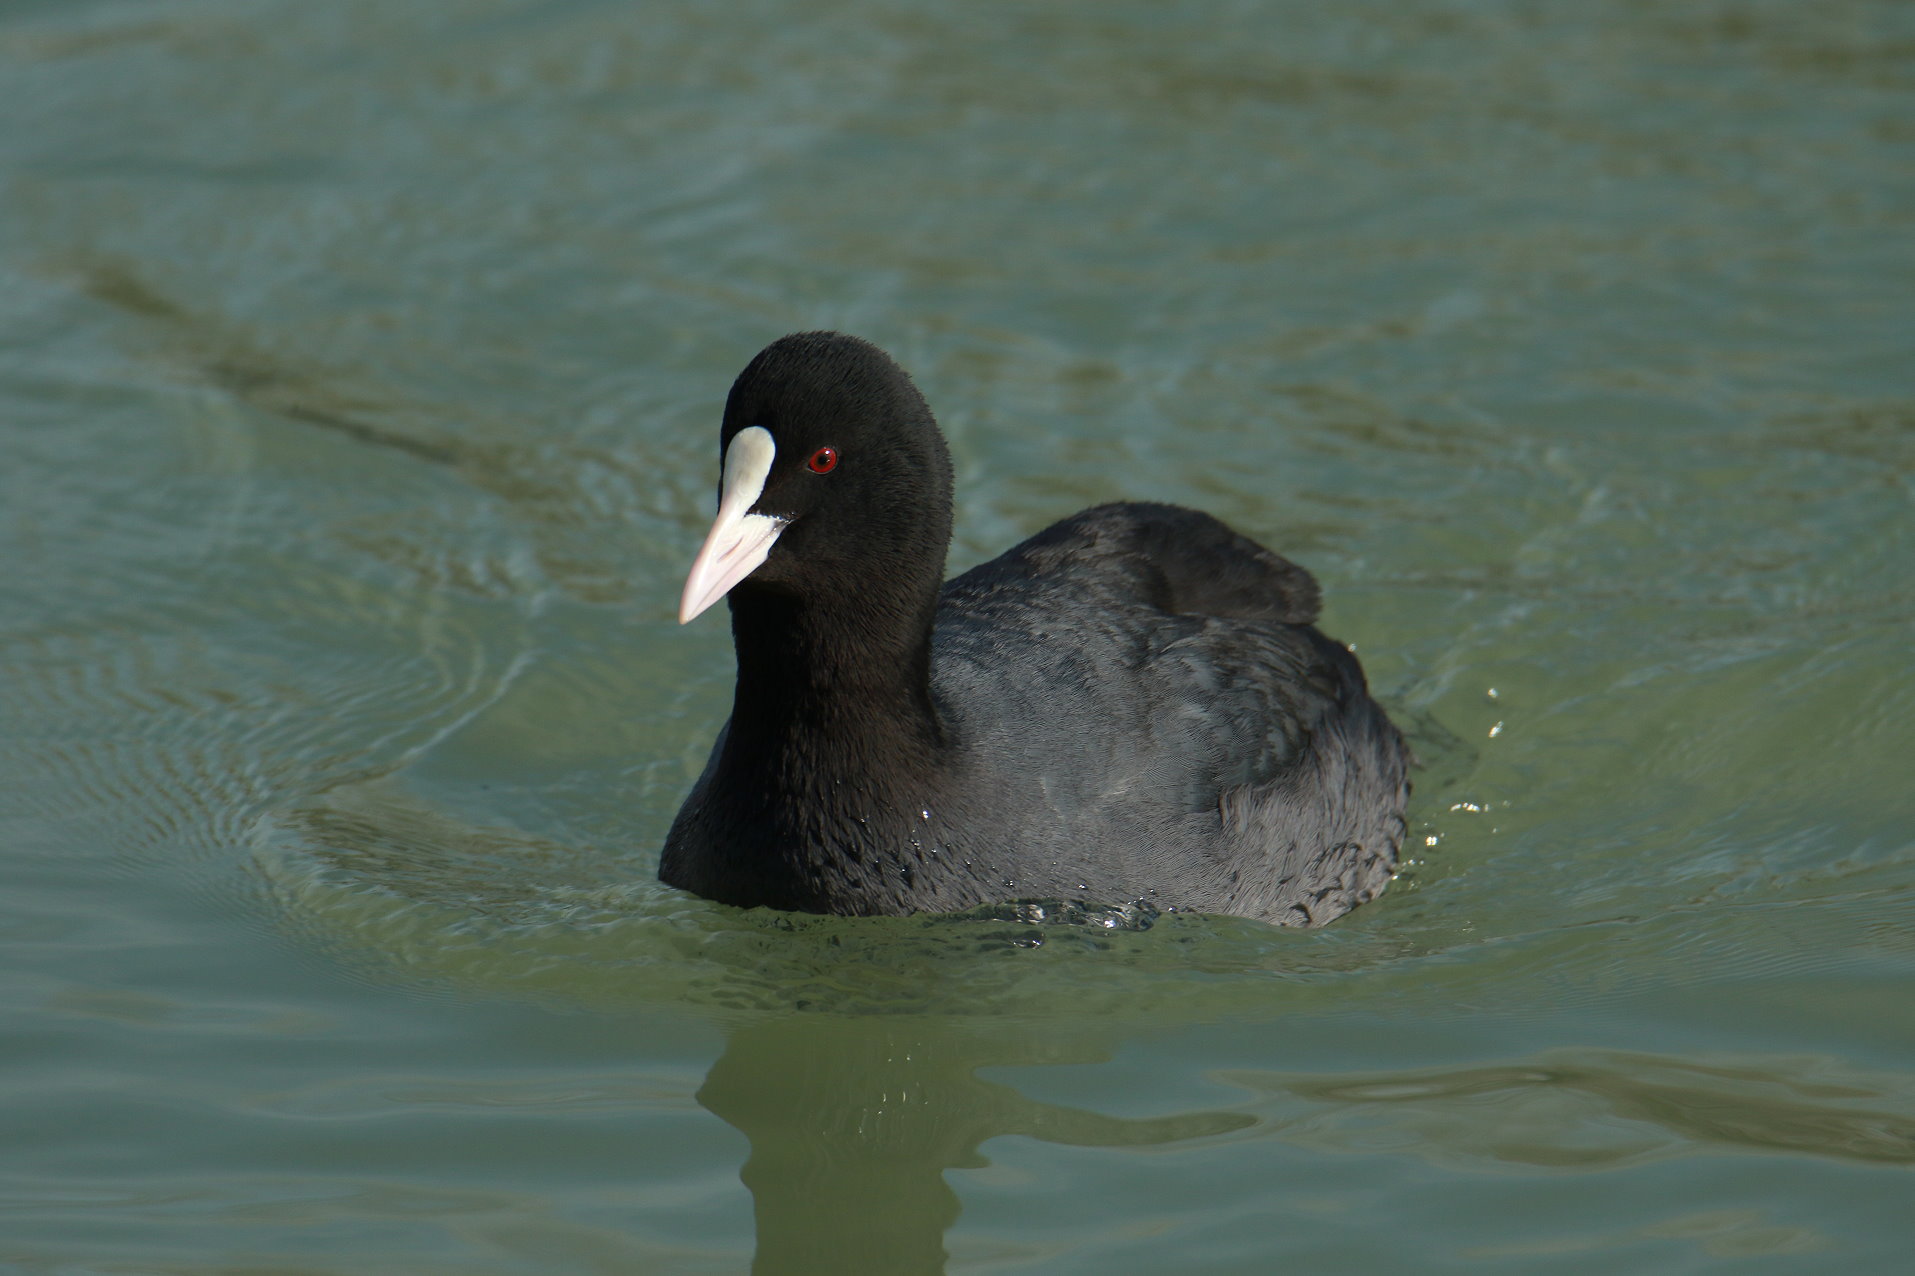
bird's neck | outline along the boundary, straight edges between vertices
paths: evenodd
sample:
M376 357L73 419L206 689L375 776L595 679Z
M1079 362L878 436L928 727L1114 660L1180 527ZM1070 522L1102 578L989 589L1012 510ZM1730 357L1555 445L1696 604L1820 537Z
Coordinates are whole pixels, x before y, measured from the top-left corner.
M794 769L841 781L877 774L903 775L929 766L940 748L939 722L930 687L932 630L937 600L935 584L921 593L876 591L858 599L831 600L829 605L788 593L746 588L734 591L730 605L739 674L727 747L737 761L783 774Z

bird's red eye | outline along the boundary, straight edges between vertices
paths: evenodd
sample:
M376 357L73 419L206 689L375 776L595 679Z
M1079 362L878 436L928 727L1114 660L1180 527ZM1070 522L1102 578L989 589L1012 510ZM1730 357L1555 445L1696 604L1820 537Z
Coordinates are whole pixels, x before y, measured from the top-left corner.
M815 473L824 474L834 469L839 459L836 449L828 446L820 448L812 454L807 463L809 469Z

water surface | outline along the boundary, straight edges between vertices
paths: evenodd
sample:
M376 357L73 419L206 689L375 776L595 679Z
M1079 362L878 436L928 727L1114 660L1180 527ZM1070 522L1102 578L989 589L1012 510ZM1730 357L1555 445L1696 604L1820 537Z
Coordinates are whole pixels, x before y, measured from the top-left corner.
M27 1272L555 1273L762 1272L1905 1271L1915 1156L1915 844L1909 833L1915 366L1915 9L1886 0L1776 3L945 4L267 3L17 3L0 13L0 631L0 1270ZM1328 614L1422 754L1406 869L1384 899L1317 933L1185 916L1137 932L997 919L825 920L721 909L654 883L655 849L729 702L723 624L673 624L678 583L708 519L722 393L751 352L786 330L842 326L894 350L941 412L959 474L956 570L1086 503L1130 495L1206 507L1318 572Z

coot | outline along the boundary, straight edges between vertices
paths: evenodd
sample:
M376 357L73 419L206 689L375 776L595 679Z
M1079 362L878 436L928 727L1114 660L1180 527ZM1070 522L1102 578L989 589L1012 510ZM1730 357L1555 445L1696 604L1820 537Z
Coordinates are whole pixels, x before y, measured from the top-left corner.
M1315 630L1319 589L1309 573L1199 512L1163 504L1107 504L1069 517L948 583L941 583L952 522L952 468L938 425L909 376L876 346L842 334L815 331L781 338L755 357L732 386L722 420L719 513L684 585L681 622L728 598L738 669L732 714L669 832L658 871L665 882L727 904L842 914L942 912L1013 900L1071 900L1240 915L1291 925L1319 925L1378 895L1390 879L1405 831L1408 751L1348 650Z

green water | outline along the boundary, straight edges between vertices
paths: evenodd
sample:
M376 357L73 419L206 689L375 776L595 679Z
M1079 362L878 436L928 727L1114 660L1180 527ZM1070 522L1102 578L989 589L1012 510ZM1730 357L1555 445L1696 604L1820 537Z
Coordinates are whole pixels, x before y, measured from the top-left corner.
M370 2L44 1L0 9L0 1272L305 1274L742 1272L1205 1272L1907 1272L1915 1195L1915 678L1915 8L1894 0L1268 4ZM840 326L894 350L942 413L959 473L956 570L1083 504L1127 495L1204 506L1316 570L1328 612L1421 752L1407 868L1383 899L1318 933L1180 916L1138 933L943 919L848 921L726 911L655 884L655 849L729 702L723 621L673 624L678 584L708 520L723 391L767 339Z

